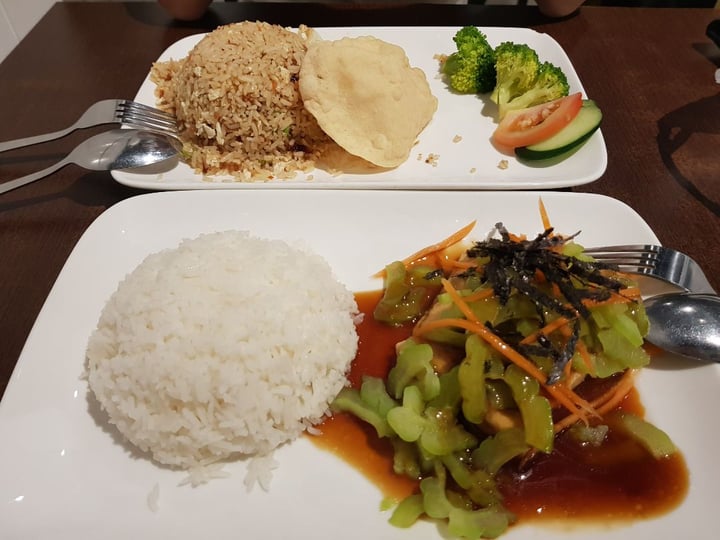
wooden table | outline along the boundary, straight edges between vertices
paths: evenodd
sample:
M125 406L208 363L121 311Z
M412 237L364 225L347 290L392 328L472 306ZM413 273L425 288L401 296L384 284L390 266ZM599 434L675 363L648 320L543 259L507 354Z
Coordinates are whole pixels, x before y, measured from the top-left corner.
M338 26L359 25L527 26L552 35L567 52L589 95L602 104L605 116L603 127L609 158L607 172L597 181L573 190L605 194L631 205L652 227L662 243L688 252L704 267L714 287L720 290L720 89L713 76L720 63L720 51L705 35L706 27L720 12L710 9L630 8L584 7L575 15L562 20L545 19L532 7L425 5L386 7L304 4L216 4L201 22L180 24L172 21L153 3L82 3L58 2L0 66L0 141L68 126L94 101L110 97L133 98L150 65L168 45L185 36L238 20L261 20L286 25ZM4 390L29 332L54 281L77 240L95 218L114 203L142 192L115 183L109 173L91 172L72 166L36 183L0 196L0 394ZM87 132L39 147L0 154L0 181L5 181L48 165L78 143Z

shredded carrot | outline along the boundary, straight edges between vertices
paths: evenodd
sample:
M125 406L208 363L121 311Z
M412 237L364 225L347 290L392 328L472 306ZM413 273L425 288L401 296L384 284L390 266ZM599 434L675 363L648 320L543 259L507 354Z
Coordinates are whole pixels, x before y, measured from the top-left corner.
M416 337L436 329L450 327L463 329L477 334L484 338L491 346L540 382L545 384L546 376L536 365L516 351L481 323L476 320L472 320L457 318L445 318L441 319L436 319L423 322L416 327L413 333Z
M426 247L418 251L402 260L406 267L415 262L448 248L464 239L472 230L477 222L474 220L468 224L441 241ZM384 269L375 274L375 277L382 277L385 273Z
M518 235L513 233L508 232L508 236L511 241L519 243L524 241L527 240L527 236L523 234L522 235Z
M439 242L426 247L411 255L405 258L402 262L407 265L419 259L421 259L431 254L436 253L449 247L457 243L466 237L474 227L477 221L473 221L455 232L445 239Z
M579 398L569 389L559 384L553 385L546 384L547 377L535 364L516 351L488 329L480 322L456 318L447 318L423 322L415 330L413 335L418 336L436 329L451 327L464 329L477 334L487 342L490 346L539 382L543 387L555 400L580 418L586 419L585 412L595 412L588 409L590 404L576 403L574 398Z
M477 263L472 260L466 260L450 259L448 262L448 266L453 270L465 270L476 267Z
M491 287L486 289L480 289L473 293L467 295L463 297L463 301L467 303L481 300L492 297L494 295L494 291Z
M545 389L549 393L557 399L556 392L561 392L567 396L571 402L592 415L596 414L592 407L586 401L576 394L569 388L560 383L555 385L546 385L546 376L530 361L506 344L497 336L485 327L478 319L449 281L443 279L443 287L450 295L454 302L458 306L465 317L481 326L489 335L497 339L503 346L502 350L496 349L505 355L508 359L512 360L504 351L511 351L524 360L531 366L535 367L542 376L543 380L538 379ZM565 326L565 337L569 336L570 330ZM558 399L559 402L566 406L567 401Z
M533 343L542 335L546 336L557 330L562 327L566 327L570 322L567 318L563 317L559 317L545 326L530 334L520 341L520 344L524 345L528 344Z
M614 388L596 400L598 403L598 412L601 414L605 414L613 410L618 407L632 389L634 385L634 376L635 370L628 369Z
M444 275L448 275L457 269L455 262L457 261L457 257L449 255L446 251L436 253L435 257L438 261L438 265L443 271Z
M524 345L534 343L538 339L540 335L548 335L555 331L560 331L566 337L570 335L570 330L569 326L570 320L564 317L560 317L531 334L519 342ZM594 374L594 365L585 344L582 340L578 340L576 347L582 358L590 374ZM569 375L572 363L568 362L565 367L565 376Z
M578 340L576 347L587 369L589 374L594 377L596 374L595 365L589 352L585 344L582 340Z
M447 279L442 279L443 289L447 292L466 319L440 319L423 323L420 327L416 327L415 334L420 334L435 328L452 326L462 328L478 334L482 338L492 347L539 382L545 390L549 394L570 411L586 421L588 420L585 413L596 414L591 405L577 395L569 388L561 384L547 385L547 377L536 365L505 342L481 323L458 292Z
M642 297L641 291L639 287L628 287L623 289L621 294L619 295L628 298L637 299Z
M618 407L632 389L634 384L634 370L629 369L625 371L620 379L610 390L591 402L591 404L601 416ZM581 418L574 414L570 414L561 420L555 423L554 430L557 433L566 429L576 423Z
M548 229L552 228L550 220L545 206L543 202L542 197L539 197L539 210L542 223L544 230L548 230Z
M550 284L553 296L557 298L562 298L563 296L562 292L557 283L554 282L550 283Z

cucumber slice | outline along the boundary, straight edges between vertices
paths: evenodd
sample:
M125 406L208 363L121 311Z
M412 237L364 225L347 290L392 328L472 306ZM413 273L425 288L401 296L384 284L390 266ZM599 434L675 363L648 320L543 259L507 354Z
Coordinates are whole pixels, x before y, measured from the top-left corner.
M543 160L559 156L576 148L586 141L599 127L602 119L602 112L593 100L583 100L582 106L576 117L565 127L553 136L539 143L525 147L516 148L515 152L518 157L525 160Z

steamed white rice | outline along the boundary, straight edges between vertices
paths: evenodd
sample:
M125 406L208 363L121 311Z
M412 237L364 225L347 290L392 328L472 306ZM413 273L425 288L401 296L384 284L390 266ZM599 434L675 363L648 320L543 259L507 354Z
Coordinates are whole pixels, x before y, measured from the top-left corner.
M280 241L255 238L244 232L226 231L183 241L179 246L149 256L123 280L106 305L86 348L88 385L112 423L131 442L161 464L193 470L218 461L248 455L266 455L278 446L291 440L326 416L329 404L347 382L346 376L357 349L357 306L351 292L335 279L328 264L319 256Z

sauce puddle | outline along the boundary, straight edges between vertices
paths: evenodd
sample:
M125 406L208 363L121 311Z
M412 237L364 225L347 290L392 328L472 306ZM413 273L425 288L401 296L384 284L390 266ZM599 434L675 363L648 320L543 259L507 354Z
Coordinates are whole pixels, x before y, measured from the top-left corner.
M554 451L549 455L539 454L521 469L506 466L497 476L498 485L504 497L505 506L523 523L563 519L582 520L583 524L605 524L608 520L620 523L637 519L654 517L669 512L681 503L688 491L689 476L684 459L679 451L668 458L656 460L636 442L619 435L611 429L607 441L600 447L579 444L567 431L556 438ZM398 501L417 490L418 481L393 474L392 466L392 447L388 441L378 438L372 427L343 412L318 425L323 435L309 437L316 445L337 455L359 470L387 496ZM395 344L410 335L412 327L391 328L374 320L372 313L381 291L355 294L359 308L365 315L359 329L359 349L349 377L352 385L359 388L363 375L385 377L393 365L395 357ZM637 393L634 389L621 405L622 409L643 416L644 411Z

